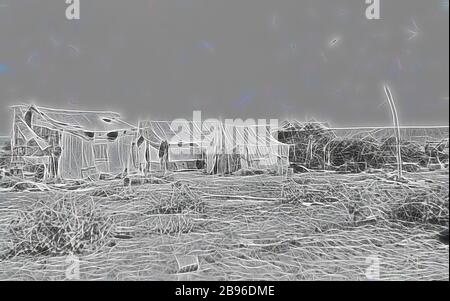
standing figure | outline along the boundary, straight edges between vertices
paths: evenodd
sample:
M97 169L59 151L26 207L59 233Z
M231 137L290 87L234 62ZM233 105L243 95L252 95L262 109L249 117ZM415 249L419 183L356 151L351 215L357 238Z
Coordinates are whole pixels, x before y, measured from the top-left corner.
M49 165L50 163L49 169L50 177L56 179L60 178L59 177L59 162L62 152L62 148L58 145L56 140L54 136L46 136L45 139L48 142L49 146L47 150L47 151L49 158Z
M59 146L55 146L52 153L52 164L53 174L56 179L60 179L59 167L59 163L62 152L62 148Z
M145 166L145 170L144 171L146 176L150 170L151 166L150 150L149 147L148 143L146 143L145 150L145 162L146 162Z
M159 152L160 164L161 170L164 170L164 173L168 168L168 159L169 145L166 139L165 141L162 141L159 148Z

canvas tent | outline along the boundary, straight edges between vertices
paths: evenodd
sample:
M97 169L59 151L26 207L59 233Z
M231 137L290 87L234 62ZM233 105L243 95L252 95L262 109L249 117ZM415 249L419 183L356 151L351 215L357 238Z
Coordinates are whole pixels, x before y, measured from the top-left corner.
M13 131L11 139L12 153L12 172L22 176L28 172L35 175L40 174L40 178L57 177L68 179L78 179L96 177L101 174L108 174L117 175L130 169L132 147L137 131L135 127L121 120L119 114L110 112L77 111L52 109L40 107L33 105L17 105L12 107L14 115L13 120Z
M190 122L144 121L139 124L139 133L146 145L141 146L141 158L145 160L150 168L158 168L159 159L158 151L162 141L167 141L169 145L169 161L173 169L194 168L204 168L208 174L228 174L243 168L271 169L281 173L287 173L289 146L276 140L273 136L269 126L227 124L215 121Z
M275 137L271 127L267 125L238 125L231 123L222 123L220 133L215 141L213 149L209 152L214 155L209 157L208 172L213 173L225 173L229 171L233 172L241 168L248 169L269 169L279 174L287 174L287 170L289 166L289 145L278 141Z

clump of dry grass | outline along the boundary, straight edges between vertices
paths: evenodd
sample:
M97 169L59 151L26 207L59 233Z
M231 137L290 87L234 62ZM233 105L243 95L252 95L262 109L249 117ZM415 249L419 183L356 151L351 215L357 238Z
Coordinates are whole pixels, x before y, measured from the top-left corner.
M177 182L172 185L172 189L171 193L167 193L167 191L156 191L152 194L148 196L150 202L149 202L147 214L179 214L191 212L201 213L204 212L205 204L198 195L191 191L189 185L181 182Z
M168 195L164 192L154 194L150 197L152 201L149 205L146 214L149 215L149 233L168 234L174 234L187 233L191 232L194 227L193 217L205 211L205 204L197 194L191 191L190 186L184 183L177 182L172 185L172 192Z
M176 234L187 233L191 232L194 227L194 223L191 216L184 214L179 214L175 215L162 215L152 216L148 219L149 223L149 233L164 234Z
M378 222L403 223L445 226L449 224L449 193L448 186L428 183L424 185L416 182L401 184L396 184L381 178L374 178L368 175L362 175L358 182L354 182L354 177L349 177L348 181L335 182L331 180L322 180L318 185L318 180L313 180L311 176L300 179L292 179L283 184L283 203L302 205L307 207L312 206L332 206L336 208L331 216L324 217L323 221L328 221L333 227L337 225L336 221L340 220L344 221L338 228L342 227L377 223Z
M392 206L391 217L397 220L414 223L425 223L430 224L445 225L449 223L449 208L448 195L446 200L426 192L422 192L418 194L409 193L405 199Z
M73 197L69 195L56 195L56 200L38 200L29 207L22 211L19 211L16 218L9 224L10 250L4 257L12 257L20 255L55 255L80 254L87 250L94 250L108 243L113 231L113 224L110 218L100 211L93 200L89 198L79 197Z
M193 191L188 182L175 182L171 184L136 186L130 189L124 191L119 195L114 197L114 202L118 205L113 211L115 224L118 226L117 230L119 234L124 234L129 237L146 236L156 234L169 234L171 235L191 232L195 225L194 218L205 212L205 203L198 194L197 192Z

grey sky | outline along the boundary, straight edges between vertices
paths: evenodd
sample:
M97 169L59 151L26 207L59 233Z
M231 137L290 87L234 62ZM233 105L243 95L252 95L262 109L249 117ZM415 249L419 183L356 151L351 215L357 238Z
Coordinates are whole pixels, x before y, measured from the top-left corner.
M380 106L385 99L380 85L386 80L397 98L402 124L448 124L449 32L448 0L381 0L381 20L365 20L365 0L122 0L81 0L81 21L66 21L64 0L0 0L0 134L9 134L11 120L8 105L18 102L34 102L43 106L119 111L130 123L142 118L162 119L191 118L193 110L202 110L204 117L241 118L297 118L316 117L336 125L382 125L390 121L388 106ZM415 37L409 30L419 32Z

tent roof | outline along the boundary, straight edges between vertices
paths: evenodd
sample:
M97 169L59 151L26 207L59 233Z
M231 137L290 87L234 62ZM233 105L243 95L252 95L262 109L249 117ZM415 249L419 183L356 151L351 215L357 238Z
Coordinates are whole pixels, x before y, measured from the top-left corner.
M273 136L274 132L269 131L268 126L250 125L252 126L228 124L219 122L212 122L203 121L201 125L197 122L187 121L189 128L184 127L181 133L177 122L174 129L171 122L167 121L140 121L139 128L140 134L153 145L159 145L161 141L166 140L171 144L176 144L179 142L190 142L194 144L199 144L203 142L207 144L215 139L215 134L220 133L219 140L230 146L234 146L247 143L251 146L275 145L286 145L279 141ZM199 141L192 138L200 139Z

